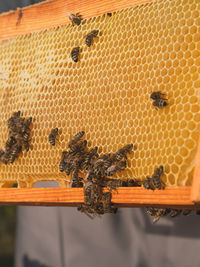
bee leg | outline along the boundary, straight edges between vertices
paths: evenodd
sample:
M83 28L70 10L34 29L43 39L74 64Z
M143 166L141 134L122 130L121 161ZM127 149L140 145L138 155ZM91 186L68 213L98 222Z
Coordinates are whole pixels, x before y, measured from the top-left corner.
M162 189L165 189L166 186L164 182L161 180Z
M55 140L60 146L61 148L61 144L57 138L55 138Z

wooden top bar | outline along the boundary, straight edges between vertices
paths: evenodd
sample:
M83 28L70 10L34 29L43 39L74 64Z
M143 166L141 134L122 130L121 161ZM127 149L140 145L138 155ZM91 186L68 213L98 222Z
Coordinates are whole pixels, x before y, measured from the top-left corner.
M175 187L167 188L164 190L157 190L153 191L142 188L132 187L134 188L118 188L117 190L113 190L112 197L112 201L116 206L125 207L144 207L148 205L158 207L163 207L167 206L177 208L183 208L198 209L200 206L195 205L190 199L191 187ZM84 201L83 189L77 188L68 188L64 189L60 188L25 188L21 189L11 188L12 189L4 188L0 188L0 205L16 205L39 206L76 206Z
M0 15L0 40L7 39L37 31L39 30L51 28L57 26L66 24L71 23L68 18L68 12L73 13L73 14L79 12L83 15L83 18L88 18L99 15L120 10L125 8L132 7L136 5L145 3L152 2L152 0L133 0L131 1L123 0L71 0L54 0L50 1L47 1L31 6L21 9L19 8L15 11L11 11Z

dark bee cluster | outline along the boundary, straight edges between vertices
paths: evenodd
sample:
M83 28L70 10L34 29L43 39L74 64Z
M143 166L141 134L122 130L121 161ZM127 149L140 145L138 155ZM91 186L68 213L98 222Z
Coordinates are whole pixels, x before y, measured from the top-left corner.
M125 169L127 165L127 154L131 153L134 147L133 144L129 144L124 147L120 149L115 153L104 154L100 156L98 152L98 147L91 148L89 151L87 148L87 140L83 140L84 132L85 131L81 131L74 136L72 140L68 144L68 151L63 151L62 153L61 160L59 165L59 169L62 173L65 171L67 175L71 175L71 181L72 179L71 187L84 187L84 193L85 199L84 203L78 207L78 210L85 213L90 217L107 213L116 213L117 209L112 206L111 199L111 191L116 188L122 186L139 186L136 181L132 180L128 181L113 180L109 178L114 175L117 171L121 171ZM109 192L103 192L103 187L107 187L109 190Z
M191 214L192 210L186 209L173 209L167 208L163 209L148 207L150 208L146 208L146 213L152 217L153 217L153 223L156 223L160 218L168 215L173 218L174 218L182 214L182 215L187 216Z
M26 119L22 117L20 117L21 113L20 111L13 113L12 117L9 118L7 122L9 132L9 136L7 140L4 148L0 150L0 161L4 163L5 164L10 163L8 162L13 163L20 153L22 152L23 148L27 151L29 151L29 148L30 126L32 122L32 117Z

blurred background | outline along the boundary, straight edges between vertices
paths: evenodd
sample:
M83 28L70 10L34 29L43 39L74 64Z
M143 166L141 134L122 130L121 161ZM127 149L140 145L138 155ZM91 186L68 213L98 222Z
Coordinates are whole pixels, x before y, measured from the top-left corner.
M14 257L15 237L16 216L16 207L10 206L3 206L1 207L0 208L0 266L4 267L12 267L14 263Z
M16 212L17 208L12 206L4 206L0 207L0 266L3 267L13 267L14 265L14 259L15 239L16 217ZM7 12L7 11L16 9L18 7L23 7L34 4L40 2L42 2L42 0L1 0L0 3L0 13Z

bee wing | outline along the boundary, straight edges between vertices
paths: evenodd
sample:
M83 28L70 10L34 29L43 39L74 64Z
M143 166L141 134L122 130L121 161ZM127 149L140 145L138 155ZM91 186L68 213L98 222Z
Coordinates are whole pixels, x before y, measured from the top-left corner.
M71 21L73 17L71 13L69 12L68 11L68 16Z
M153 220L153 224L157 223L159 221L160 217L155 217Z

